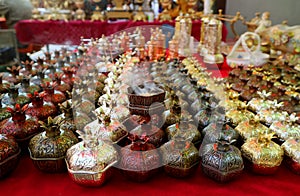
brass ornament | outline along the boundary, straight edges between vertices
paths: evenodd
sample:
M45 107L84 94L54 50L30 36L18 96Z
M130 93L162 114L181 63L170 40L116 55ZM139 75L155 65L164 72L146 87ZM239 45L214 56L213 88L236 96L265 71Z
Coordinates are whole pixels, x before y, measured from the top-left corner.
M257 137L250 138L242 145L241 150L243 156L248 160L254 164L263 167L267 168L278 167L281 163L283 159L284 152L282 148L277 144L271 140L274 136L274 133L260 131Z

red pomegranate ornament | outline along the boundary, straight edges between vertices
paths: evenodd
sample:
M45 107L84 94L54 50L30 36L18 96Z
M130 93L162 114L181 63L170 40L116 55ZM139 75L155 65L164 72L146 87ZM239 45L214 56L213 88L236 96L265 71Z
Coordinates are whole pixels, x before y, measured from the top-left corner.
M68 96L68 92L67 94L68 90L70 93L72 89L72 86L70 84L66 83L63 81L62 80L63 74L61 73L55 73L52 77L52 81L55 82L56 82L57 86L56 85L55 90L63 92L66 96Z
M139 182L143 182L148 180L155 175L158 171L161 164L161 160L158 151L153 144L149 143L149 138L145 136L146 137L140 137L133 135L129 138L132 140L132 144L126 146L121 149L121 158L119 167L124 176L131 180Z
M60 91L55 90L55 88L57 85L57 83L55 81L54 83L46 82L41 85L45 93L45 96L43 97L44 101L48 102L52 102L54 105L58 105L58 104L63 102L66 101L66 96Z
M40 132L38 120L37 118L27 115L26 116L26 111L28 108L28 104L27 104L22 107L18 104L16 104L14 108L8 107L7 109L11 114L12 117L9 118L4 120L0 123L0 132L1 134L5 134L13 136L19 144L22 149L26 149L27 150L28 143L31 138L35 135Z
M145 134L148 138L148 140L147 141L152 144L157 148L161 146L165 141L166 139L166 135L164 131L151 123L147 124L143 124L130 131L129 135L139 135L139 137L143 137Z
M68 85L73 86L74 80L74 75L76 72L76 68L74 67L63 67L62 70L64 74L63 75L61 79L63 81L67 84L70 84Z
M36 70L37 69L33 68L33 63L35 62L26 60L24 63L24 61L20 62L22 63L24 67L20 70L20 74L25 76L29 76L29 75L33 76L36 75Z
M31 102L29 105L27 111L26 109L26 114L33 116L43 121L47 119L49 116L54 117L57 115L58 111L55 105L51 102L47 102L43 100L43 99L46 94L45 92L38 93L37 91L32 94L28 94L28 96L31 100Z
M10 83L14 83L15 84L19 83L19 79L18 81L17 76L19 76L19 71L20 73L21 65L20 67L17 63L16 65L14 65L11 67L7 67L8 72L10 72L5 79L7 81Z

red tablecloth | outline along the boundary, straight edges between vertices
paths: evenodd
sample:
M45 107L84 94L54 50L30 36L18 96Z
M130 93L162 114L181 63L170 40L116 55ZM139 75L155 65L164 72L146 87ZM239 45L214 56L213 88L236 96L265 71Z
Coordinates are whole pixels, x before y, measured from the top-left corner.
M6 195L21 196L33 196L38 195L45 196L49 195L54 196L59 195L63 196L70 195L76 196L85 195L89 196L96 195L157 195L192 195L190 196L207 195L270 195L275 196L280 195L284 196L300 194L300 188L299 184L300 176L292 173L286 167L281 166L276 174L269 176L256 175L245 169L239 178L233 181L223 184L218 183L206 177L202 172L200 166L193 176L185 179L178 179L167 176L164 172L161 172L147 182L141 183L132 182L123 177L117 170L113 172L113 176L102 186L92 188L79 186L73 182L67 173L53 174L43 173L36 169L28 156L23 156L16 170L7 178L0 181L0 192L2 196Z
M144 25L169 25L174 26L175 22L144 22L122 21L113 22L87 21L71 21L67 22L63 21L45 21L27 20L23 20L18 22L15 27L17 35L18 40L23 43L44 44L57 44L76 45L80 44L80 37L83 36L84 38L99 37L103 34L108 35L133 27ZM192 28L192 35L195 39L199 40L200 34L201 21L193 21ZM227 30L224 24L223 27L223 41L226 41Z

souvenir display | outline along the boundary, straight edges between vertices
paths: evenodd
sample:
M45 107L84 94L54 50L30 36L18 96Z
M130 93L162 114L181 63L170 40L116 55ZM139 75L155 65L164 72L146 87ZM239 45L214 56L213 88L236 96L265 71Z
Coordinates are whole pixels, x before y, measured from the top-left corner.
M27 97L27 93L19 93L19 85L10 84L10 86L8 88L8 92L4 94L2 101L2 103L6 105L7 106L12 106L12 107L16 104L23 106L26 104L30 103L30 99Z
M23 66L23 68L21 68L20 73L20 75L27 76L32 76L36 75L36 70L33 66L34 62L32 61L30 61L26 60L25 62L21 62Z
M270 129L271 130L276 134L279 140L284 141L285 141L290 138L299 138L300 136L300 125L296 123L296 120L299 118L295 116L295 113L294 113L291 115L283 121L275 121L271 124Z
M173 93L171 95L170 100L167 101L171 103L168 103L166 102L167 100L165 102L166 105L170 105L170 109L165 111L163 114L164 122L163 129L167 128L167 127L177 123L180 121L181 113L181 108L178 102L179 102L178 97Z
M43 98L45 95L45 93L44 92L38 93L36 90L34 93L30 94L28 94L28 96L31 100L31 102L28 106L27 111L26 109L26 114L33 116L42 121L46 120L49 116L54 117L58 114L58 112L56 106L51 102L47 102L43 100Z
M244 121L240 123L239 124L235 129L238 133L243 139L245 141L250 138L254 137L258 137L258 133L262 131L263 132L267 132L267 131L271 132L271 130L269 130L267 126L264 125L259 122L259 119L256 115L255 117L248 120Z
M32 84L30 81L30 77L28 76L20 76L19 78L20 82L20 86L18 90L20 95L25 95L29 93L33 94L35 91L40 92L41 90L40 86Z
M235 129L234 129L225 122L224 121L224 120L219 119L218 121L210 123L208 126L203 129L204 138L202 142L202 145L211 144L209 143L214 143L218 140L219 136L219 133L222 133L222 138L223 136L225 140L232 141L232 144L235 144L235 140L236 142L239 138L239 135ZM203 154L200 147L200 156Z
M260 174L274 174L284 160L294 173L299 173L298 159L299 117L299 71L289 55L279 57L273 61L266 61L269 56L261 53L260 48L261 44L257 34L245 34L237 44L242 44L245 53L239 53L233 58L243 58L244 62L235 62L231 55L227 55L227 60L231 67L227 78L214 78L215 74L210 68L211 64L223 65L224 55L221 47L222 13L218 15L210 14L207 8L203 17L191 9L196 1L188 1L185 13L176 17L169 1L161 1L163 10L159 16L160 20L171 20L176 18L174 36L166 35L163 29L139 27L131 32L124 32L111 36L102 36L101 38L81 39L82 43L75 50L67 51L63 48L50 53L44 53L45 57L34 62L22 62L23 69L16 64L9 69L10 73L0 75L1 104L0 133L8 136L0 136L0 144L12 136L22 149L29 149L30 157L35 167L42 171L52 173L67 171L74 182L84 186L101 186L107 181L116 167L125 178L138 182L146 182L162 171L175 178L183 178L200 174L194 171L201 169L203 174L219 182L226 182L238 177L245 168ZM90 1L91 5L89 13L85 13L87 8L83 2L78 0L74 5L72 18L79 20L90 19L94 20L115 19L121 17L145 21L146 13L143 5L147 1L139 0L132 3L137 6L129 10L127 2L116 0L112 9L107 5L100 6L100 1ZM192 20L199 16L202 22L199 49L200 56L193 51L195 41L191 38ZM15 145L13 153L1 156L0 167L7 167L6 159L14 162L8 172L13 170L17 162L19 150ZM58 2L44 17L63 21L68 14L61 12ZM243 20L239 13L231 20ZM0 177L6 175L6 171L1 169ZM279 49L274 41L272 50ZM34 10L36 18L43 17ZM7 107L10 113L4 113ZM288 33L289 38L294 37Z
M17 77L19 76L21 68L22 67L17 64L14 65L10 67L7 67L7 71L10 73L6 75L5 76L3 79L12 84L16 84L20 82L19 81Z
M104 114L105 113L97 113L97 117L98 119L89 123L84 127L84 131L91 131L93 134L93 130L102 130L98 133L98 137L107 142L115 143L115 144L119 142L125 137L129 134L128 133L124 125L115 119L113 119L109 116Z
M206 34L208 36L205 40L203 45L204 45L206 52L204 55L204 59L202 60L206 63L211 64L217 64L221 65L223 63L224 59L223 55L221 54L220 45L221 47L222 31L222 25L223 25L221 21L214 17L211 18L210 17L206 27L205 31L207 31Z
M59 105L59 109L61 113L61 114L57 116L65 120L64 121L62 125L61 124L62 129L67 129L72 130L76 135L76 130L82 130L83 128L88 122L83 123L79 124L81 123L76 124L74 119L72 107L72 101L70 100L68 100L60 104Z
M201 146L200 145L201 139L201 134L198 130L196 126L190 121L190 122L186 119L180 119L180 122L175 123L166 128L166 133L168 137L169 140L171 140L174 136L179 135L187 140L191 139L190 143L191 142L197 147Z
M254 117L254 114L246 109L246 104L242 102L241 103L236 109L232 109L227 112L226 111L226 116L229 120L231 125L235 127L240 123L246 120L248 120Z
M66 96L60 91L55 90L56 84L54 83L47 82L42 84L41 85L45 93L45 96L43 98L44 101L53 103L54 105L58 106L58 104L63 102L66 101Z
M227 57L227 63L231 66L238 64L245 65L254 64L252 65L258 66L262 65L266 63L269 57L269 55L261 52L260 48L261 46L261 39L259 35L255 33L251 32L247 32L243 34L235 44L230 52ZM237 50L239 49L238 48L241 44L243 48L242 52Z
M0 96L0 122L5 119L11 117L11 116L10 112L8 112L6 107L4 106L3 108L2 103L2 99L4 95L2 93Z
M0 93L2 94L7 92L8 91L9 83L7 81L3 80L4 74L5 73L0 73Z

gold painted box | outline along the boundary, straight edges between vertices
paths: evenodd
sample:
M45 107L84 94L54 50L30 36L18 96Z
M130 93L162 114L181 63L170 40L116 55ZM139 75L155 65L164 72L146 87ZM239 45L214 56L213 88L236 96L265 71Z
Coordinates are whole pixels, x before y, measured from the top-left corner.
M261 135L258 137L254 137L249 139L242 145L241 150L242 154L246 161L245 162L250 168L254 173L262 174L266 175L273 174L277 171L283 159L283 157L284 153L282 148L277 144L275 142L271 141L271 137L272 133L270 134Z

